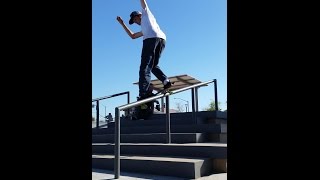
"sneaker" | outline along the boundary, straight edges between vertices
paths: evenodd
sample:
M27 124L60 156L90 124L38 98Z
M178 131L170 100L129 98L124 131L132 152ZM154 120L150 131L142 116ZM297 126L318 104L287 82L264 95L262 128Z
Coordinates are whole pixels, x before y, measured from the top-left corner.
M172 85L172 84L169 80L169 82L167 82L166 86L165 84L163 88L166 89L170 88Z

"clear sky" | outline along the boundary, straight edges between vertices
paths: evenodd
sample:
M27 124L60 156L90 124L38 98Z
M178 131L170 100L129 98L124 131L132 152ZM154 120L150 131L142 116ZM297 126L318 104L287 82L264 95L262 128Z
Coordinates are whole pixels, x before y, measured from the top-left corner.
M218 101L221 102L220 107L223 110L227 109L227 0L146 0L149 8L155 17L160 27L167 37L165 49L160 60L159 66L168 77L177 75L186 74L191 76L203 82L216 79L218 83ZM123 92L130 91L130 101L135 102L138 95L138 86L132 83L138 82L140 61L142 46L142 37L137 39L131 39L116 19L117 16L121 16L125 23L134 32L139 32L141 28L138 24L128 25L130 13L135 10L141 11L141 7L140 0L92 0L92 98L96 98ZM206 87L202 87L198 90L199 94L199 109L200 111L209 106L209 104L214 98L214 89L213 82ZM111 112L114 116L114 108L118 106L126 104L126 97L125 95L101 101L100 114L104 116L104 110ZM191 111L191 92L190 90L170 96L170 109L176 109L176 103L184 104L189 101ZM152 74L151 80L157 78Z

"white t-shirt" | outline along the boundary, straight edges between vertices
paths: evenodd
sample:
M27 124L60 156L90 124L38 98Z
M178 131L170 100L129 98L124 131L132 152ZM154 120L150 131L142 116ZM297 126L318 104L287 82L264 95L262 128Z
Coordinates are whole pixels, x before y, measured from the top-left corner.
M166 36L163 31L162 31L157 23L155 18L149 9L147 5L145 9L142 9L141 25L141 29L143 36L143 40L147 39L148 38L152 38L156 37L161 38L165 40L166 40Z

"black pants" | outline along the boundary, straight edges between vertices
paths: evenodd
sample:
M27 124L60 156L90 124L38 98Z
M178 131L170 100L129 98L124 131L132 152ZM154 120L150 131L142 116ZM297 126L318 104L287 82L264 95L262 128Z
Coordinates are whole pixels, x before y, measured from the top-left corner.
M143 46L142 51L140 68L139 75L139 96L145 96L146 93L149 87L149 86L151 79L151 72L161 81L163 82L167 77L162 71L158 65L161 54L163 52L166 43L164 39L158 38L148 38L143 41Z

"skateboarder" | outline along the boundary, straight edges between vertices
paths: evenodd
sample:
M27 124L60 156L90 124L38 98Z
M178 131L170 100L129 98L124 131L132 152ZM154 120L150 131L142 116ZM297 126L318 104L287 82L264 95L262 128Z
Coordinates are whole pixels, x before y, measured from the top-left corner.
M151 72L163 83L164 89L171 88L171 82L167 77L162 71L158 65L160 57L165 47L166 41L166 36L164 32L160 28L155 18L151 12L145 0L140 0L141 5L142 7L142 11L133 11L130 15L129 25L135 23L141 26L141 31L134 33L125 25L121 17L117 16L117 20L122 26L128 35L133 39L135 39L143 36L143 44L141 57L141 61L139 73L139 94L140 100L146 98L151 79Z

